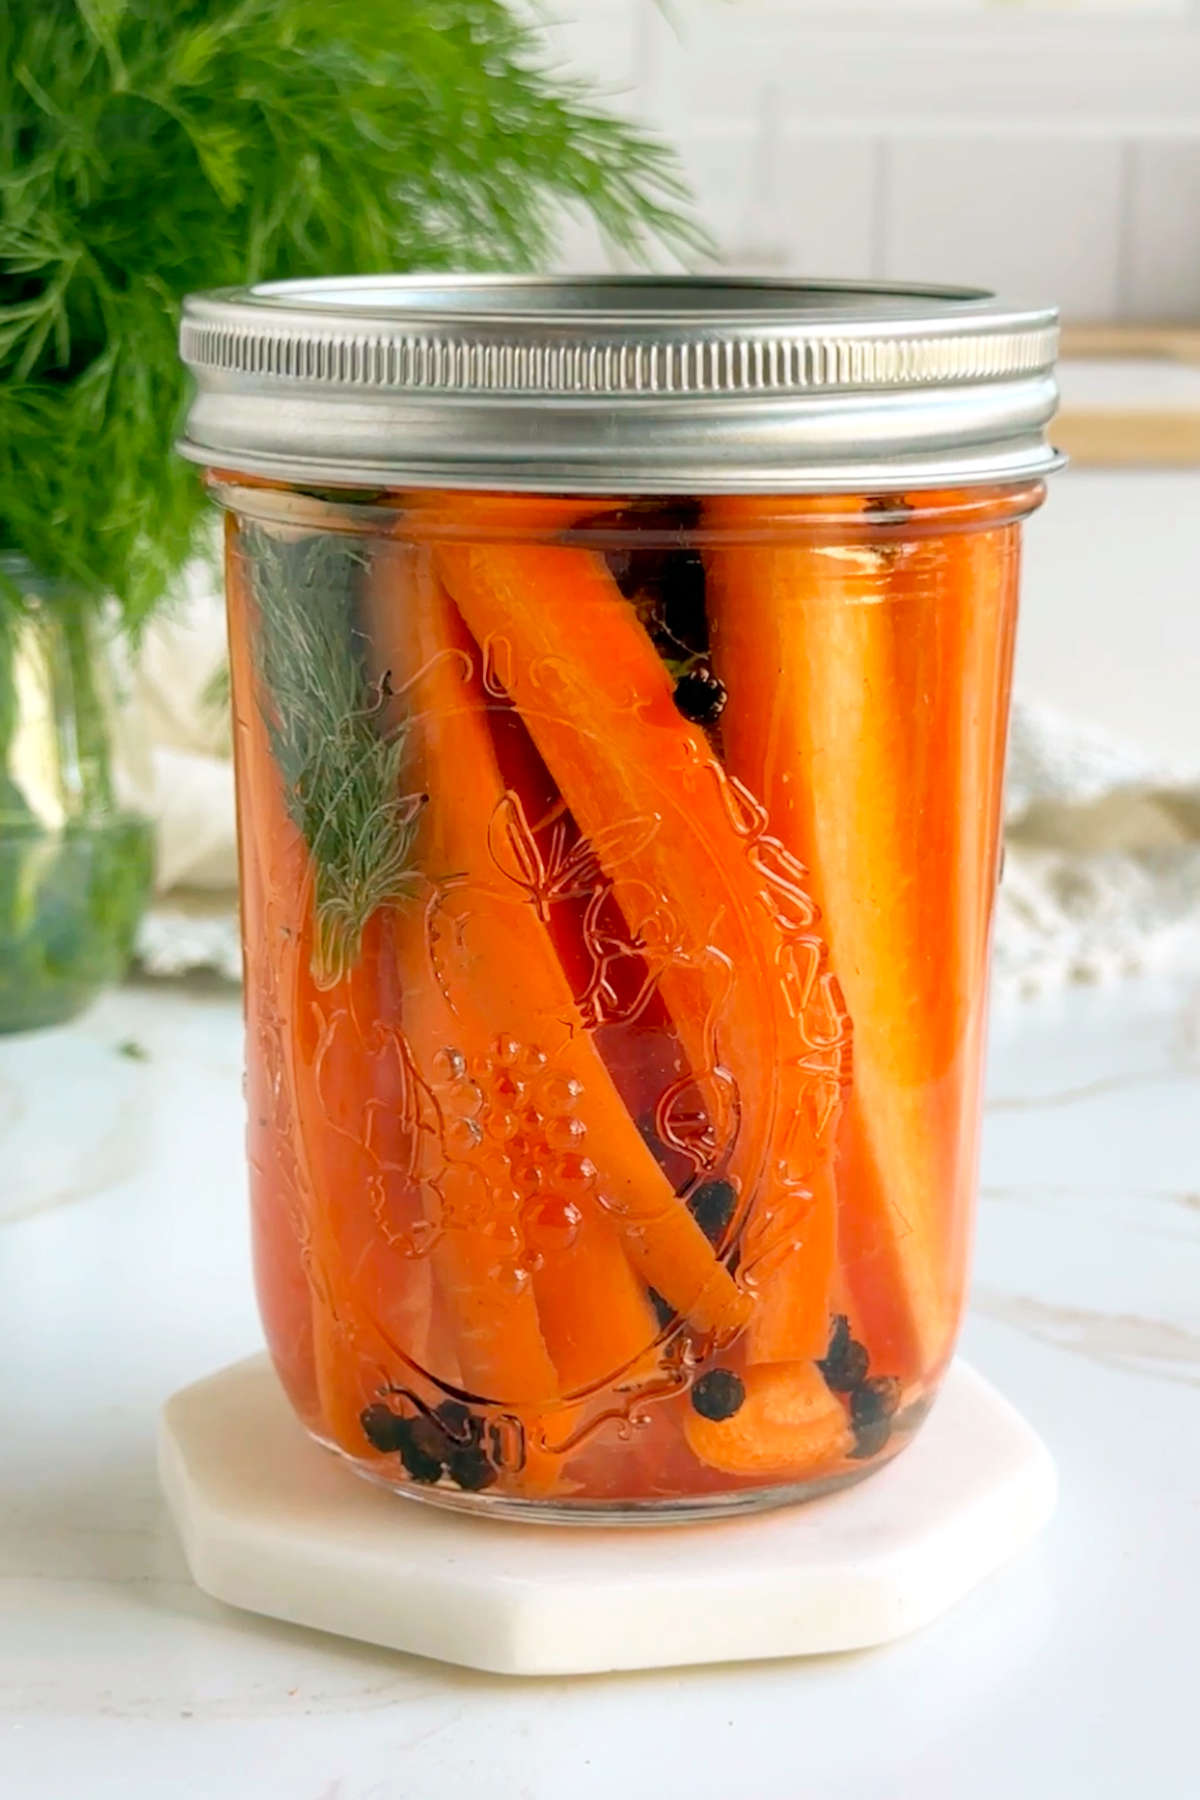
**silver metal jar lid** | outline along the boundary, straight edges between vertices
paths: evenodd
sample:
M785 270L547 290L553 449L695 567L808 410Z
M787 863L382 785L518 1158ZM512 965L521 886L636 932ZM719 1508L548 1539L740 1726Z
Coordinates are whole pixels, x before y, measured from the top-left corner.
M184 303L180 351L197 384L180 450L193 461L309 485L406 485L580 493L781 492L995 482L1041 476L1060 462L1044 436L1056 405L1057 316L1054 309L1012 310L984 291L742 278L417 276L284 282L194 295Z

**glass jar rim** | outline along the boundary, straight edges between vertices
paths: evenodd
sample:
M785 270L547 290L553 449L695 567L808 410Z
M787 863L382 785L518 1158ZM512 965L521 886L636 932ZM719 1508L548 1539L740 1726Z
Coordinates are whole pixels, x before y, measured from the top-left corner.
M373 483L579 493L821 492L856 487L873 491L1031 478L1059 464L1045 433L1057 403L1055 309L1011 307L980 289L739 277L614 277L381 276L278 283L192 295L185 303L179 346L196 386L180 451L192 460L303 483L361 485Z

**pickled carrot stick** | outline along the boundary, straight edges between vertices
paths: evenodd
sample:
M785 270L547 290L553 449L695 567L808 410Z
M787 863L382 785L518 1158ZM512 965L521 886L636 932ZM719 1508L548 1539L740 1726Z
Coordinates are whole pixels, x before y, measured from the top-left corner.
M673 684L646 632L598 557L577 548L495 542L437 544L436 565L491 666L496 668L579 826L594 841L634 940L642 942L709 1116L708 1166L726 1158L726 1171L745 1198L762 1188L764 1249L791 1243L792 1315L797 1355L819 1356L827 1336L833 1231L811 1216L829 1200L812 1185L815 1132L837 1107L842 1067L841 1021L798 871L763 827L745 790L728 781L701 732L682 718L673 703ZM833 1028L818 1037L807 1028L814 999Z
M712 1419L691 1408L685 1418L684 1433L694 1454L711 1467L739 1476L808 1479L843 1460L853 1442L845 1411L811 1362L774 1362L748 1367L743 1375L744 1397L731 1417Z
M378 924L372 926L360 963L331 990L317 990L311 975L313 932L309 857L299 830L290 819L269 743L253 663L254 617L237 542L229 561L234 628L230 635L244 842L269 900L257 934L254 918L247 916L248 1016L269 1014L270 1035L250 1045L251 1105L261 1079L267 1103L282 1111L265 1147L271 1155L294 1157L298 1236L292 1256L299 1259L310 1300L309 1330L323 1427L338 1445L353 1455L369 1454L358 1416L385 1382L406 1380L428 1355L430 1292L428 1272L398 1244L408 1210L406 1183L395 1146L381 1157L371 1108L397 1080L385 1043L368 1045L374 1019L388 1013L379 996ZM255 1179L255 1205L260 1204L261 1180ZM273 1233L271 1255L282 1248Z
M469 1383L502 1402L548 1404L552 1397L625 1368L645 1351L654 1334L649 1309L603 1216L586 1218L583 1209L553 1195L537 1201L532 1240L509 1148L541 1072L543 1021L520 998L512 1005L513 959L521 960L521 931L511 934L489 888L488 829L502 793L480 689L464 677L473 664L446 597L426 582L420 592L416 554L405 545L378 545L372 561L368 622L373 658L388 665L396 715L410 719L412 776L430 795L418 845L431 890L397 930L397 962L403 990L402 1015L413 1062L437 1089L440 1062L442 1115L427 1143L427 1186L436 1192L434 1258L448 1310L457 1321L460 1356ZM611 1297L588 1346L562 1335L556 1315L546 1320L532 1266L549 1251L572 1250L582 1238L595 1289ZM447 887L439 892L437 871L447 871ZM528 1023L536 1035L513 1036Z
M255 685L248 710L259 772L250 813L256 832L270 834L263 853L276 861L295 908L294 924L269 951L289 971L289 1074L295 1093L295 1126L309 1189L309 1244L318 1377L326 1428L341 1447L361 1457L372 1453L359 1419L362 1409L388 1385L405 1386L419 1369L444 1384L459 1379L488 1398L498 1384L502 1398L546 1400L558 1385L540 1334L531 1292L508 1290L493 1278L504 1271L494 1247L483 1270L458 1231L446 1232L433 1259L428 1256L420 1182L435 1101L415 1074L400 1027L401 987L394 939L411 939L412 931L381 909L367 919L358 956L332 986L319 986L313 975L315 926L311 875L300 832L289 820ZM445 1354L445 1307L436 1303L430 1274L435 1261L453 1294L456 1335L452 1364ZM445 1208L460 1206L472 1172L456 1166L442 1173ZM237 638L253 643L253 619Z
M685 1068L684 1056L661 996L653 990L645 960L634 945L590 846L563 802L516 709L495 699L488 716L506 796L503 829L494 834L493 846L509 879L537 905L575 999L623 1102L677 1192L694 1172L687 1158L666 1148L654 1132L654 1115L659 1098Z
M617 498L565 496L488 491L446 491L432 489L394 494L395 532L409 541L450 541L456 539L522 542L571 531L581 520L619 509L623 503Z
M780 1113L774 1152L777 1171L789 1170L791 1178L765 1182L747 1220L742 1249L743 1265L754 1281L758 1301L745 1341L749 1362L799 1362L820 1358L827 1342L834 1274L837 1264L837 1194L834 1166L849 1043L845 1010L814 907L808 938L810 963L807 996L797 1013L796 1026L808 1054L784 1063L778 1071ZM811 1068L829 1069L831 1059L838 1078L834 1087L826 1077L814 1089Z
M539 1260L533 1278L539 1321L564 1393L574 1397L648 1371L657 1326L643 1287L636 1280L611 1222L592 1196L582 1196L572 1203L553 1197L531 1208L533 1217L527 1221L527 1240Z
M978 1172L987 1017L988 975L992 924L1002 845L1004 776L1020 570L1020 532L1009 523L1008 527L975 533L966 540L973 619L965 656L958 726L960 735L958 816L961 866L980 871L964 911L959 955L966 991L975 998L965 1022L959 1159L951 1193L948 1258L952 1270L965 1271L969 1256L969 1237Z
M756 1268L757 1297L754 1315L746 1336L746 1356L751 1363L791 1362L818 1359L828 1342L832 1274L837 1262L837 1193L833 1166L834 1124L832 1120L820 1137L804 1193L788 1195L780 1218L767 1203L752 1216L746 1232L746 1256ZM757 1249L766 1239L767 1249Z
M926 818L937 821L936 836L945 845L943 909L932 928L945 932L944 979L928 983L945 1004L941 1037L931 1033L923 1072L919 1059L906 1065L913 1081L928 1077L925 1132L941 1132L946 1142L938 1189L930 1196L941 1248L939 1273L948 1315L932 1373L948 1358L962 1307L977 1168L990 932L1000 846L1004 760L1017 590L1019 534L1011 525L918 540L892 576L901 604L916 613L927 606L942 658L919 681L922 687L937 683L938 698L930 707L946 721L918 772L917 804ZM885 1154L878 1136L870 1139L877 1170L886 1176ZM921 859L920 875L928 886L937 882L937 868ZM921 504L933 508L962 496L921 495Z
M755 1000L771 998L761 954L733 979L737 956L754 948L763 902L750 863L750 827L741 828L741 796L730 792L701 732L683 720L673 705L671 680L649 639L596 555L540 544L440 544L436 564L468 625L493 662L583 834L603 847L599 854L630 924L630 938L645 943L647 960L661 963L659 982L694 1074L729 1129L733 1097L721 1104L716 1035L766 1067L772 1035L770 1010L761 1013L743 994L756 987Z
M434 1362L432 1277L421 1243L419 1195L413 1172L415 1126L408 1075L390 1026L396 1005L388 916L379 912L364 928L360 957L333 986L319 988L313 977L315 926L310 888L304 887L304 913L294 955L292 1037L299 1136L312 1190L312 1247L325 1282L326 1342L326 1386L342 1420L337 1442L359 1455L368 1453L359 1415L385 1386L407 1386Z
M314 1355L313 1301L302 1249L307 1232L294 1149L294 1106L289 1082L276 1078L285 1063L277 966L267 948L282 926L280 895L293 895L304 879L305 853L298 833L287 830L287 820L259 818L254 797L270 790L269 751L257 706L248 635L241 626L246 614L246 588L234 517L225 519L227 585L232 626L229 642L233 700L233 746L238 792L239 898L245 969L247 1151L252 1183L251 1221L254 1277L263 1319L280 1379L300 1415L314 1425L319 1423L320 1399ZM266 839L267 867L259 851L259 837Z
M729 693L722 731L732 766L763 795L774 828L808 867L854 1027L853 1094L841 1136L839 1257L874 1364L908 1375L925 1375L949 1352L960 1301L952 1220L965 1210L957 1196L960 1139L966 1112L971 1013L981 996L990 875L964 833L997 830L999 791L989 767L995 760L999 611L985 596L1007 590L1006 533L952 535L893 547L796 541L731 546L709 554L715 660ZM726 499L709 503L713 523L750 526L763 502ZM777 518L790 503L771 500Z
M543 1327L554 1336L552 1355L571 1381L610 1379L649 1347L657 1331L645 1294L630 1272L627 1257L673 1306L703 1330L731 1331L744 1322L749 1306L645 1146L585 1026L545 922L503 875L490 848L508 796L499 775L476 664L480 654L430 568L428 558L401 544L380 544L373 568L376 650L391 666L395 705L414 719L420 777L432 797L420 847L423 868L454 872L425 911L423 942L412 941L404 966L405 1017L414 1019L409 1041L440 1043L427 1016L438 994L451 1013L440 1029L456 1047L469 1036L483 1060L497 1040L512 1042L491 1074L502 1097L499 1142L511 1142L502 1111L532 1106L543 1118L511 1152L512 1181L526 1209L527 1230L545 1246L534 1282ZM381 616L378 600L386 594L394 611Z
M927 958L937 980L945 934L921 914L922 863L927 858L943 893L949 876L946 839L932 819L917 833L913 729L929 729L920 694L896 685L897 619L888 599L888 564L874 547L837 548L792 543L714 552L710 558L714 659L729 694L723 739L732 765L758 786L775 828L808 866L854 1026L852 1109L864 1124L867 1155L839 1216L840 1249L848 1283L857 1294L860 1272L871 1282L871 1306L863 1297L861 1323L873 1356L899 1355L905 1372L920 1372L945 1338L949 1308L940 1273L936 1196L945 1179L941 1135L924 1117L928 1101L925 1061L946 1009L921 968ZM715 523L744 522L754 503L723 499L709 508Z

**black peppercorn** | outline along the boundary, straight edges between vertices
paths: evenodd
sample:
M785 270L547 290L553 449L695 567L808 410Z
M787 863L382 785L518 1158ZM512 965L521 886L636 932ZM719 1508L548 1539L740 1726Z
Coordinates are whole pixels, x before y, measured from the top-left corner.
M681 715L693 723L708 725L715 723L723 711L727 700L727 693L723 683L706 665L700 665L678 678L674 691L674 703Z
M408 1435L408 1441L416 1450L430 1459L443 1463L456 1446L446 1429L436 1418L422 1415L412 1420Z
M697 550L687 546L687 536L700 520L699 503L688 498L634 502L584 521L586 526L608 532L619 529L626 536L631 526L637 527L636 542L604 549L609 570L624 596L635 603L644 626L667 662L706 651L708 643L705 561Z
M408 1421L380 1402L367 1407L360 1415L360 1423L366 1438L373 1448L385 1454L393 1453L399 1450L407 1435Z
M449 1400L439 1404L435 1410L436 1417L440 1422L453 1446L476 1446L482 1441L484 1428L483 1421L462 1402Z
M825 1357L819 1360L817 1365L830 1390L840 1393L850 1393L864 1381L868 1368L868 1354L864 1346L852 1337L848 1319L844 1314L835 1318Z
M744 1382L733 1371L717 1367L702 1375L693 1385L690 1397L693 1408L701 1417L717 1422L733 1417L740 1409L745 1398Z
M474 1448L455 1449L447 1460L447 1470L452 1480L465 1491L472 1492L482 1491L493 1484L498 1478L498 1472L482 1449Z
M715 1179L704 1182L689 1195L686 1202L688 1209L710 1243L717 1244L731 1222L736 1205L736 1192L729 1180Z
M901 1395L900 1381L894 1376L882 1376L861 1382L850 1395L850 1415L856 1428L874 1424L881 1420L890 1420L899 1406Z
M402 1421L407 1427L404 1440L399 1447L400 1461L412 1480L423 1485L430 1485L438 1481L444 1470L444 1460L440 1455L431 1453L421 1442L424 1434L414 1428L431 1421Z

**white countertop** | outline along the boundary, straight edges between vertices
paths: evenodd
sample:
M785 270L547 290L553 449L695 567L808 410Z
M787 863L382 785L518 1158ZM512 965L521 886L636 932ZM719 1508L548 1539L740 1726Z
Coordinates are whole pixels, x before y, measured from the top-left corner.
M420 1800L477 1795L499 1800L845 1800L1043 1800L1190 1800L1195 1794L1195 1616L1200 1597L1200 987L1175 982L1069 992L1009 1014L995 1028L975 1300L963 1347L1039 1427L1059 1461L1063 1495L1055 1521L1033 1550L921 1635L882 1651L796 1662L522 1684L418 1661L229 1612L192 1588L156 1490L154 1414L169 1391L256 1346L241 1167L240 1022L236 998L136 987L112 995L66 1036L0 1040L0 1212L17 1191L73 1196L0 1229L0 1792L13 1800Z

